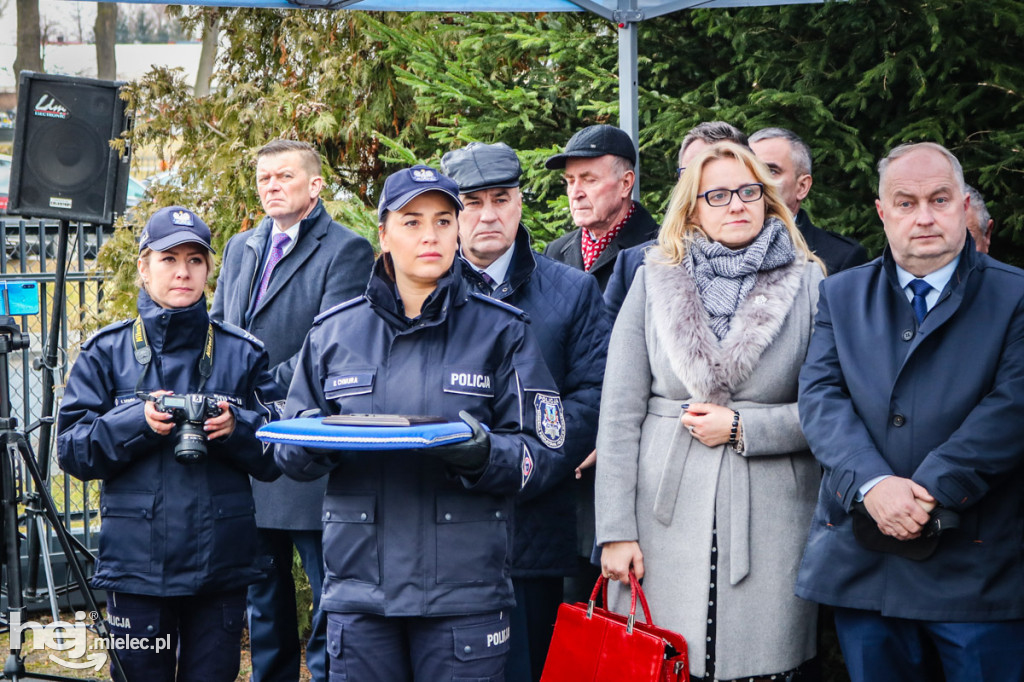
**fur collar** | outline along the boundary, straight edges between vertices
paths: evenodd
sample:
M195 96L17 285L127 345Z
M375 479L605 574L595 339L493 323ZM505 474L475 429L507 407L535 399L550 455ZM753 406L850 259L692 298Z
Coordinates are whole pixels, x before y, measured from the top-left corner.
M787 316L802 280L806 260L798 255L791 263L770 271L758 273L756 283L733 316L728 333L720 342L711 330L694 281L684 267L661 264L655 257L646 260L646 286L655 333L661 339L673 371L690 390L694 401L727 405L734 390L749 377L761 355L778 334Z

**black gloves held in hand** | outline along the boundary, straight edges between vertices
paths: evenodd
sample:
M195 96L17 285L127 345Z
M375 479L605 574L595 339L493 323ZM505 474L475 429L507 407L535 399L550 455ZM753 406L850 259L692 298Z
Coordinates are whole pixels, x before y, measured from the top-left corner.
M437 457L443 461L456 473L463 476L472 477L482 474L489 460L490 452L490 442L488 433L476 419L464 410L459 412L459 417L472 428L472 437L465 441L425 449L427 453Z

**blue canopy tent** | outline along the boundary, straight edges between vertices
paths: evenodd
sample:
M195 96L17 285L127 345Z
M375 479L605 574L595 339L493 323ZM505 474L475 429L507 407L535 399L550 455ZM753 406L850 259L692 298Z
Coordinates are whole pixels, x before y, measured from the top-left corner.
M619 81L620 127L631 135L635 143L639 142L638 115L638 24L643 21L681 10L701 8L730 8L792 4L820 4L823 0L359 0L207 0L188 0L179 4L210 6L286 9L343 9L372 11L483 12L570 12L589 11L612 22L617 26L619 51ZM159 0L119 0L123 2L162 4ZM638 194L640 186L638 182L633 191Z

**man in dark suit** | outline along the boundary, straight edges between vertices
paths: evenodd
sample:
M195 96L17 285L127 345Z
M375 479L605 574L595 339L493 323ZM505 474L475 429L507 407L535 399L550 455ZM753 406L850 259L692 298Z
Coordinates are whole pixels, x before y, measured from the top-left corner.
M607 125L594 125L581 130L571 137L563 152L550 157L544 165L551 170L563 169L570 210L576 229L551 242L544 251L544 255L594 275L603 292L612 272L618 253L624 249L641 244L656 237L658 226L645 208L638 202L632 200L637 154L632 139L621 129Z
M750 148L768 167L773 177L779 182L782 198L793 214L797 226L810 248L824 263L828 275L868 262L866 250L854 239L821 229L812 224L806 211L801 208L802 201L807 197L813 183L811 150L807 144L792 131L784 128L771 127L762 129L749 136Z
M287 392L301 345L317 314L364 292L374 257L370 242L332 220L319 197L323 184L320 155L309 143L277 139L257 151L256 172L257 188L266 217L255 230L236 235L226 244L211 315L245 329L264 342L276 382ZM326 622L318 608L323 572L321 508L327 479L302 483L283 477L272 483L252 482L261 547L273 566L269 578L250 587L248 608L254 682L294 682L299 679L300 655L292 565L293 546L297 549L313 593L313 629L306 651L307 665L315 681L326 681Z
M799 413L803 430L825 473L796 588L797 596L834 606L838 637L853 682L903 682L1024 680L1024 506L1021 502L1024 477L1024 272L978 253L966 229L969 204L960 163L949 151L933 142L899 146L879 163L879 197L875 203L889 244L881 259L823 280L814 331L800 378Z

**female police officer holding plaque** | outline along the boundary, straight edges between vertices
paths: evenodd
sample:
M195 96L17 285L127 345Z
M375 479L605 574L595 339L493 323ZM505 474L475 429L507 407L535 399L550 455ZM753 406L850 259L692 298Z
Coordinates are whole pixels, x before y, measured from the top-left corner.
M328 646L331 680L386 681L502 680L508 646L508 608L514 603L510 572L512 495L527 495L568 470L560 449L566 433L559 395L519 310L466 290L457 260L458 213L461 207L455 182L423 165L396 172L386 180L378 206L381 253L364 296L334 308L317 319L302 348L285 409L286 416L379 413L438 416L450 422L461 418L473 427L474 437L464 443L421 450L341 451L278 445L275 457L285 474L302 479L330 473L323 515L326 577L320 606L328 613Z
M102 480L100 548L93 586L109 591L108 614L114 635L126 644L116 652L130 681L231 681L238 675L246 585L258 577L255 524L249 476L270 481L280 473L253 433L270 415L266 405L279 396L261 344L241 330L208 318L204 290L210 270L210 230L197 215L181 206L157 210L145 228L140 241L138 318L107 326L86 342L72 369L58 417L58 456L62 467L77 478Z

